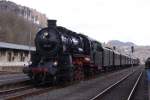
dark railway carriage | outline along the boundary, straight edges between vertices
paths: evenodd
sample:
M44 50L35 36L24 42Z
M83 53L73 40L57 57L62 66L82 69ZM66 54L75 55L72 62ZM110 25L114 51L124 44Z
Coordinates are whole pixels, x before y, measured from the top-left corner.
M131 66L131 58L128 54L127 57L128 55L127 60L127 66Z
M128 55L121 55L121 63L122 67L126 67L131 66L132 62L131 64L131 57Z
M126 58L126 64L124 65L128 66L129 65L128 58L130 58L126 55L125 54Z
M113 68L113 51L111 49L103 47L103 70L111 69L112 66Z
M41 29L36 35L35 41L36 51L32 53L31 58L31 60L32 64L28 66L30 67L23 69L24 73L27 73L33 82L38 83L55 82L62 83L67 81L78 80L82 80L86 77L90 77L102 71L103 70L107 71L109 69L120 67L122 63L122 66L126 65L124 57L121 57L121 54L114 51L110 49L103 47L102 47L101 43L90 38L86 36L69 30L63 27L59 26L56 25L56 21L54 20L49 20L48 23L48 27L46 28Z
M114 56L113 58L114 54L114 51L110 49L109 54L109 65L111 70L114 66L114 58L113 60Z
M93 48L92 46L93 51L92 49L92 55L94 55L90 58L93 58L94 63L98 70L102 70L103 66L103 56L102 58L103 53L103 49L100 43L99 43L95 41L93 41L92 44Z
M109 50L107 48L103 48L103 69L106 70L107 68L108 66L109 68Z
M126 59L125 55L121 55L121 66L124 67L125 65Z
M114 52L114 65L116 68L121 66L121 57L120 53L116 52Z

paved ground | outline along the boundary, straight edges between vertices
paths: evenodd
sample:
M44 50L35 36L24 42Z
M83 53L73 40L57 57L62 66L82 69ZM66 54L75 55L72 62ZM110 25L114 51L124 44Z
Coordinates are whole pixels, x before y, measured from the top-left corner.
M108 75L101 76L97 78L85 81L81 81L80 83L65 87L66 88L62 88L50 91L50 92L42 94L37 96L28 97L25 99L30 100L88 100L96 95L101 91L103 90L108 86L117 81L126 75L133 70L129 69L125 69L120 71L119 71L107 74ZM134 68L135 69L138 67Z
M27 75L23 74L8 74L6 75L0 75L0 85L9 83L16 82L29 79L29 77Z

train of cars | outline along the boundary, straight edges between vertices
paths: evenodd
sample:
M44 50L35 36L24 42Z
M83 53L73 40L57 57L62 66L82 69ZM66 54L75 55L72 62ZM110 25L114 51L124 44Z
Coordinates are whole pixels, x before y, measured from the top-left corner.
M123 68L131 66L131 65L133 61L133 65L137 65L139 64L139 60L135 58L131 58L131 57L127 55L123 55L109 48L103 47L101 43L95 40L91 39L87 36L74 32L63 27L59 26L56 25L56 20L48 20L48 27L41 29L36 35L35 41L36 51L32 53L31 58L31 60L32 64L28 67L24 69L24 71L35 83L56 82L63 82L77 80L82 80L87 77L87 78L97 74L103 71L106 71L114 69Z

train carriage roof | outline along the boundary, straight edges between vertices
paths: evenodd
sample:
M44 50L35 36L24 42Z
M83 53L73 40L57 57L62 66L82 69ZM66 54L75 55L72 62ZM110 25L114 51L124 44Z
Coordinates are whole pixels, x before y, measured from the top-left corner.
M121 55L121 53L117 51L114 50L114 54Z

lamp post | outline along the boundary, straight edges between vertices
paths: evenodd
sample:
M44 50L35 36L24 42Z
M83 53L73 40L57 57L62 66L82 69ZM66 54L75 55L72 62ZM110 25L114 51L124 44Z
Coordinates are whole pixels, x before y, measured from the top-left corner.
M29 34L29 54L31 54L31 31Z
M29 54L28 65L30 65L31 53L31 32L29 32L29 43L28 41L29 49Z
M132 69L132 73L133 71L133 56L134 50L134 46L131 46L131 57Z

